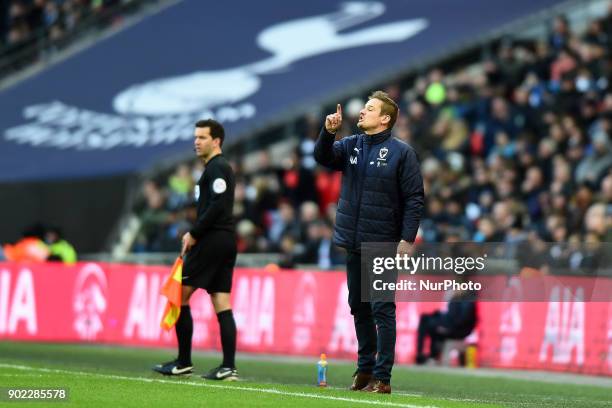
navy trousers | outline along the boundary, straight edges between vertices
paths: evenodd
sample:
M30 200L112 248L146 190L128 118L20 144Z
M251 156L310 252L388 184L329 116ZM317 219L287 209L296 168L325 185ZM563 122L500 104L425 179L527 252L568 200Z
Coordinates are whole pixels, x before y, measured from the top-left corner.
M347 267L348 301L354 320L356 335L358 342L358 371L364 373L372 373L376 379L388 383L391 378L391 372L394 361L396 338L396 307L394 302L362 302L362 275L361 254L350 251L347 255Z

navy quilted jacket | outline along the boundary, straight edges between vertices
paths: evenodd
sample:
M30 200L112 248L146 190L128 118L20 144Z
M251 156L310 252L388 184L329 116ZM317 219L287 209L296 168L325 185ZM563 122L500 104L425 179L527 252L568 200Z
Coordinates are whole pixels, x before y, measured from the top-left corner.
M373 135L357 134L334 142L334 135L329 133L323 128L315 146L315 158L317 162L329 168L343 172L341 191L338 205L334 235L334 243L349 250L360 251L361 242L398 242L402 239L412 243L416 236L424 205L424 191L418 158L413 148L404 142L392 137L389 130Z

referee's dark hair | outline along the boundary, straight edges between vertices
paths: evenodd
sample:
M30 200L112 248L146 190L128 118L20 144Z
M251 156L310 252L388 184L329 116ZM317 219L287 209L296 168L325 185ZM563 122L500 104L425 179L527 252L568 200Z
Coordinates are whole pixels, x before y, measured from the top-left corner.
M219 146L221 147L223 144L225 136L225 132L223 126L218 122L212 119L208 119L204 120L196 121L195 127L200 128L204 128L208 127L210 129L210 133L213 139L219 138L220 140Z

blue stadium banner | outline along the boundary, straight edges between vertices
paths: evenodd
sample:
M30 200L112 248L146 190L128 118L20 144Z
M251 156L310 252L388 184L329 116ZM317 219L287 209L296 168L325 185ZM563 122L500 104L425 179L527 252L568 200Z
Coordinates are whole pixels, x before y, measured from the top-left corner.
M506 24L556 4L560 0L517 0L506 2L484 0L342 1L314 0L284 3L270 0L256 2L184 0L110 37L29 79L0 93L0 182L61 179L123 174L144 170L160 160L183 157L191 151L193 124L200 118L215 117L227 127L229 142L298 108L319 103L375 78L381 79L430 57L494 31Z

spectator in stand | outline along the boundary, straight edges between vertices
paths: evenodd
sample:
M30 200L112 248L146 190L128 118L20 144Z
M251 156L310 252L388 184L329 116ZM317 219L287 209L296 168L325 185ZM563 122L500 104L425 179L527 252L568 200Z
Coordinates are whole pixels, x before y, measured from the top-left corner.
M257 229L254 223L247 219L243 219L237 223L236 229L238 238L237 245L239 252L246 253L254 253L259 252L258 248L257 237Z
M295 237L290 234L286 234L281 237L279 248L280 250L278 267L285 269L294 269L296 265L296 260L299 256L298 252L300 251L296 242Z
M300 237L300 225L297 220L293 206L288 201L282 201L279 205L277 211L273 211L271 217L272 221L268 230L268 236L270 243L271 249L275 250L279 248L282 236L290 235L295 239Z
M3 246L3 250L6 260L16 262L42 262L46 261L50 253L49 249L43 240L45 228L42 224L38 223L26 229L22 234L22 238L14 244L6 244Z
M190 194L194 186L192 176L189 168L186 164L182 164L177 167L175 172L170 176L167 183L169 188L168 206L170 210L176 210L188 203L190 199Z
M576 169L576 182L581 183L585 182L594 186L598 185L603 175L607 173L608 170L612 168L612 147L608 133L599 130L592 138L592 152L579 163Z
M310 225L315 223L319 221L320 215L318 206L315 202L311 201L303 202L300 208L299 226L300 234L299 238L300 242L308 242L308 232Z
M316 264L320 270L329 270L344 264L346 262L345 257L345 252L336 246L332 241L333 233L333 229L331 225L324 221L317 221L310 224L308 228L308 240L306 243L304 253L300 258L300 263L311 264Z
M552 26L552 31L549 35L549 43L553 50L554 51L559 51L568 44L571 35L568 21L566 17L562 15L559 15L554 18Z
M595 238L599 241L604 241L609 242L612 238L612 213L609 203L607 206L603 203L596 203L591 205L585 215L585 228L588 234L593 238Z
M330 205L335 205L340 195L341 177L340 173L331 171L324 169L319 169L315 174L316 189L318 194L318 201L321 211L326 212Z
M476 242L503 242L503 237L502 233L494 222L489 216L485 216L480 219L478 223L478 228L476 233L472 239Z
M444 341L448 339L463 339L469 335L475 327L477 322L476 307L475 299L473 294L466 291L455 291L447 306L447 311L436 311L430 314L425 314L421 315L417 332L417 342L416 363L420 365L425 363L428 358L439 360ZM426 354L424 348L427 337L430 341L430 352Z
M143 200L141 212L141 225L135 249L138 252L146 251L151 252L160 251L165 234L165 230L171 219L171 214L166 207L166 197L163 191L156 182L152 180L147 180L143 186Z
M312 165L305 166L301 156L302 153L298 150L289 157L283 161L283 169L281 178L282 184L283 196L289 200L294 206L298 206L307 201L317 201L317 193L315 187L315 178Z
M70 265L76 263L77 259L77 254L74 248L64 237L61 230L57 227L50 227L45 231L44 240L49 249L49 255L47 258L48 261L58 261Z
M603 203L608 205L612 205L612 170L608 175L603 178L601 182L599 201Z

